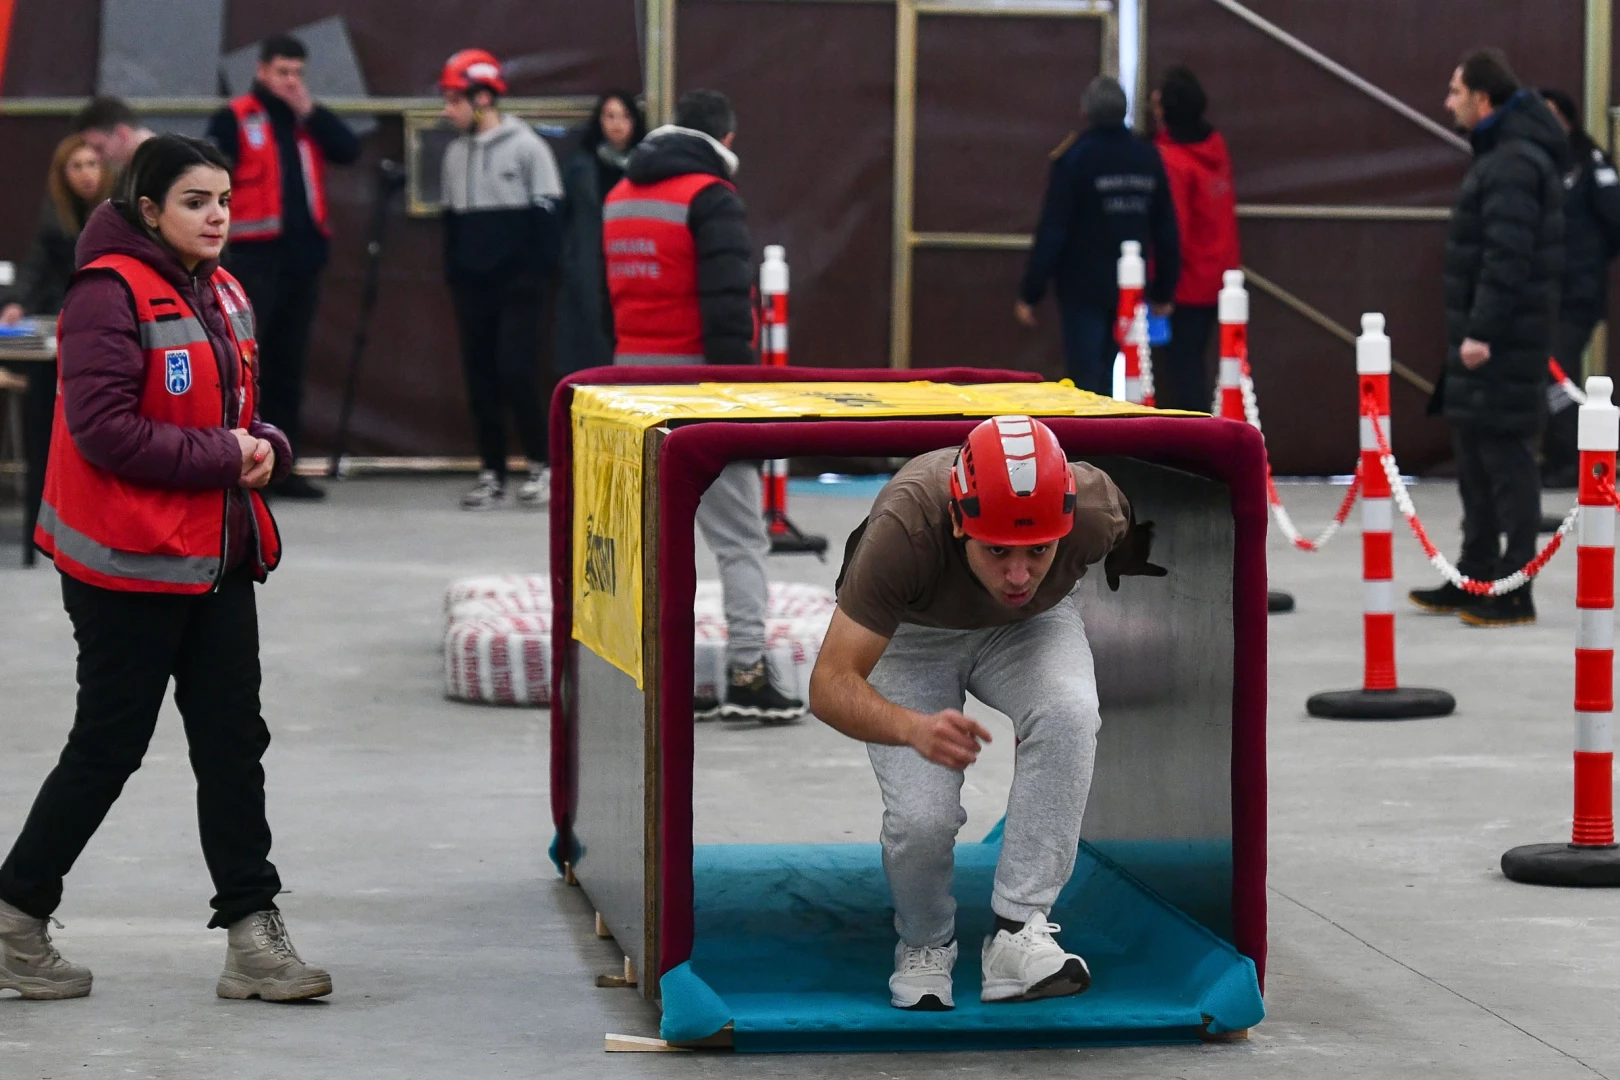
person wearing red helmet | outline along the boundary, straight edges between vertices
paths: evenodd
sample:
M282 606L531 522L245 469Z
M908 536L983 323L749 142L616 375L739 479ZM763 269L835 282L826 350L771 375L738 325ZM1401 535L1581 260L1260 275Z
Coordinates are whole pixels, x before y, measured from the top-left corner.
M481 460L479 482L461 499L464 509L490 510L506 503L507 413L511 413L530 473L517 490L517 502L535 508L549 504L547 412L541 389L540 365L543 299L558 258L560 232L555 211L562 194L560 171L550 147L527 122L501 113L497 103L508 87L498 59L480 48L459 51L446 62L440 80L445 116L460 133L446 150L441 169L446 271L460 336L464 371Z
M1050 428L1028 416L999 416L979 424L961 447L923 454L902 467L878 495L866 520L850 535L837 587L837 607L810 680L811 712L841 733L866 742L885 802L881 839L899 935L890 990L894 1007L929 1011L954 1007L951 974L957 952L952 884L955 836L968 817L959 799L965 772L991 734L962 712L967 692L1011 718L1019 743L992 903L997 928L982 944L982 1001L1018 1001L1080 993L1091 985L1086 962L1057 944L1048 914L1073 870L1101 720L1091 655L1079 609L1070 595L1090 565L1103 561L1111 589L1122 575L1163 576L1167 571L1149 562L1152 523L1134 524L1129 502L1105 472L1088 464L1070 463Z

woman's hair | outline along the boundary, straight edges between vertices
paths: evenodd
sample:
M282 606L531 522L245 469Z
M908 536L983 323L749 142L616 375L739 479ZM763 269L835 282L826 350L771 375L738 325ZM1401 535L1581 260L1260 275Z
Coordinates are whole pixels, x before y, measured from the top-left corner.
M81 198L69 184L66 175L68 163L76 152L89 147L82 134L74 133L62 140L53 156L47 180L47 187L51 204L59 225L65 235L73 237L81 231L92 209L111 195L112 179L110 170L103 163L100 183L95 193L88 199Z
M630 93L619 90L609 90L599 98L581 134L580 146L588 151L593 151L605 141L601 125L602 114L607 102L618 100L629 113L632 123L631 147L637 144L646 136L646 125L643 113Z
M167 193L177 179L194 166L210 166L229 172L228 161L214 144L205 140L174 134L155 135L141 143L121 178L115 205L124 217L139 228L146 229L139 207L143 196L161 208Z
M1207 96L1195 75L1187 66L1177 64L1166 70L1160 82L1160 105L1166 125L1170 127L1182 127L1195 125L1202 121L1207 107Z

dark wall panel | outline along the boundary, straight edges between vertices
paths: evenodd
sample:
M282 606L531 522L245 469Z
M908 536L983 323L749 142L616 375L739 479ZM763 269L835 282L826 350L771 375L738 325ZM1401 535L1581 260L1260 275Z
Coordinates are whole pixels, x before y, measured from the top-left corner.
M1037 311L1042 324L1032 331L1015 322L1012 311L1026 257L1024 252L923 249L915 253L912 365L918 367L965 365L1032 370L1054 379L1063 377L1056 308L1045 304Z
M1094 18L995 17L927 14L919 18L917 72L917 136L914 225L918 231L1031 232L1037 222L1051 151L1078 122L1078 105L1085 86L1100 71L1101 21Z
M519 5L455 5L419 0L287 0L279 4L231 3L224 46L231 49L275 31L339 13L345 17L372 94L388 95L431 94L442 62L453 50L479 44L510 60L512 92L525 95L593 93L617 84L639 93L640 71L634 4L586 5L555 0ZM385 243L379 305L374 318L350 447L355 453L469 455L473 448L452 315L443 281L438 222L406 219L396 212ZM364 251L374 198L377 162L402 156L402 125L396 116L367 138L361 163L328 172L334 240L311 350L305 414L308 454L325 450L333 432L363 285ZM99 0L58 0L50 4L22 4L17 11L4 88L8 96L87 95L93 88L99 32ZM0 117L0 189L7 196L0 212L0 258L21 259L31 237L51 150L68 129L66 118Z
M435 94L438 74L445 59L460 48L481 47L494 52L506 63L511 94L528 95L597 93L614 86L638 92L641 84L636 7L631 1L582 3L565 0L529 0L523 3L447 3L442 0L279 0L275 3L230 3L228 10L225 47L228 51L278 31L334 15L344 16L371 93L381 95Z
M1307 237L1298 222L1252 221L1244 223L1245 261L1345 327L1358 332L1362 312L1383 312L1395 358L1431 380L1437 375L1444 352L1440 278L1445 225L1405 222L1351 222L1311 223ZM1269 450L1276 471L1287 474L1343 474L1354 470L1357 448L1357 391L1354 349L1251 285L1250 355ZM1392 376L1392 401L1396 456L1407 470L1423 470L1449 457L1449 426L1424 414L1428 396L1398 376Z
M678 7L678 90L708 87L728 93L738 112L739 191L747 203L756 255L766 243L784 244L791 273L792 363L805 366L886 366L888 354L892 196L894 64L894 11L884 4L745 2L728 0L688 0Z

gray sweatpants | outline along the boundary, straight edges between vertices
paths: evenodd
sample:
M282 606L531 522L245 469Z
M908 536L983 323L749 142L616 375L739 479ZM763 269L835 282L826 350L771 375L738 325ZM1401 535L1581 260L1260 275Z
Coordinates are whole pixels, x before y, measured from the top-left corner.
M695 522L718 563L722 592L722 604L728 630L728 665L749 667L762 657L766 643L767 583L765 562L771 546L763 513L761 480L756 462L734 462L725 468L701 498Z
M869 684L890 701L926 714L964 706L966 692L1011 717L1019 741L991 907L996 914L1022 923L1037 911L1047 914L1073 871L1101 722L1093 663L1081 616L1072 596L1049 611L1019 623L982 630L939 630L902 623L871 674ZM954 937L956 904L952 894L955 837L968 818L959 798L965 773L927 761L910 746L868 745L885 804L881 836L884 866L893 897L898 935L912 947L943 945Z

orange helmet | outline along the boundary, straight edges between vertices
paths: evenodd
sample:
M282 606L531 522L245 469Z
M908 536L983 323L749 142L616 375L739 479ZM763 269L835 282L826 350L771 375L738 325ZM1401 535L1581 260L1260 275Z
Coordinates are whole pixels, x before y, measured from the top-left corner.
M453 91L469 94L480 88L486 88L498 95L505 95L507 88L500 63L494 55L483 49L463 49L448 59L443 68L439 84L442 91Z
M1073 473L1054 433L1042 422L1020 414L987 419L974 429L957 454L949 479L953 519L968 536L990 545L1008 547L1050 544L1067 535L1072 527L1077 491Z

